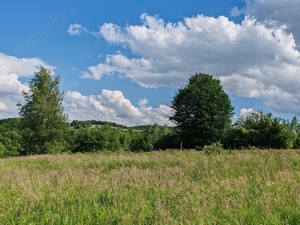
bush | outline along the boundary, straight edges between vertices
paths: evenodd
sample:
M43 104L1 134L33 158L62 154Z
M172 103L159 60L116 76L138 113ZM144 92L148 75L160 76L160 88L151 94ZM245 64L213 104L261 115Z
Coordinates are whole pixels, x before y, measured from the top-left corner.
M146 152L154 150L154 147L149 138L145 137L143 137L133 140L130 146L130 149L135 152L142 151L148 151Z
M56 154L61 153L66 151L67 147L67 143L64 141L55 141L47 143L46 142L45 146L47 154Z
M104 149L105 141L102 130L98 128L81 128L77 130L74 140L74 147L73 152L93 152L97 151L102 150Z
M218 154L222 152L220 151L224 150L223 147L223 146L220 142L216 142L209 145L205 145L204 148L203 146L201 150L206 154L210 154L214 153Z
M150 151L154 150L165 149L174 147L178 147L180 145L176 145L176 141L177 141L176 137L172 129L167 127L162 127L155 124L155 125L150 126L133 139L130 146L130 150L135 151Z
M253 112L246 116L240 118L232 128L228 130L223 141L226 148L244 148L250 146L254 146L260 148L278 148L276 149L284 148L286 149L293 148L297 140L297 134L291 127L287 121L274 117L270 114L272 113L266 114L259 112Z
M297 138L294 144L293 148L296 149L300 149L300 138L298 135Z
M2 157L6 155L6 147L2 144L0 142L0 157Z
M224 138L223 143L225 148L238 149L244 148L252 144L250 138L251 140L251 138L253 131L242 127L230 127L232 128L228 129Z

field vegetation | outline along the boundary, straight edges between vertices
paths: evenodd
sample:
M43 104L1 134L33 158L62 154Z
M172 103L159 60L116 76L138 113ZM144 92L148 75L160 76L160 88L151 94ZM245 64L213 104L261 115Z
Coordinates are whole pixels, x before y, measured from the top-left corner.
M0 218L1 224L86 224L227 224L300 224L300 152L293 150L271 150L267 151L255 150L242 150L240 151L222 151L218 154L207 154L197 151L172 151L140 153L121 152L107 153L86 153L34 156L0 159Z

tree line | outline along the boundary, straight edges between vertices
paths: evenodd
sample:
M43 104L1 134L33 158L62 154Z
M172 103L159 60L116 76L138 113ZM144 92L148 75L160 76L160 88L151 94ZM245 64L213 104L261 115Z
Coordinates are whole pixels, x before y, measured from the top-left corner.
M115 126L102 121L94 121L102 125L93 125L92 123L84 121L76 121L76 123L66 123L63 134L60 137L60 141L55 141L51 143L46 143L44 147L40 148L34 145L28 149L29 142L25 143L27 136L25 137L21 119L19 118L15 118L13 119L5 119L0 121L0 156L13 156L39 154L46 154L67 152L71 153L80 152L115 151L148 151L164 149L171 147L170 142L171 144L174 132L173 128L165 126L153 125L146 126L141 129L136 129L135 127ZM173 148L177 147L174 144Z
M63 96L59 89L59 77L53 77L48 70L42 68L35 75L29 85L30 92L23 92L25 104L18 104L20 112L18 118L0 120L0 156L11 156L68 152L125 151L145 151L160 150L172 148L198 149L211 144L219 143L228 149L240 149L252 147L265 148L300 148L300 124L296 116L290 121L274 117L271 113L251 112L232 123L233 109L229 96L225 93L219 80L208 74L196 74L191 77L185 87L178 90L171 104L175 112L169 119L175 123L174 127L151 125L129 127L110 122L92 120L88 121L75 121L69 122L62 106Z

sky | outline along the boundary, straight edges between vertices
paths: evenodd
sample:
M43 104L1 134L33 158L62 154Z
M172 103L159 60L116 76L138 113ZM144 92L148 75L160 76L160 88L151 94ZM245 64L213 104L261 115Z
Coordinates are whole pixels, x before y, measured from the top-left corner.
M22 92L28 90L28 83L40 66L46 67L55 75L60 75L61 81L60 87L64 94L64 108L70 120L87 120L91 119L117 122L125 125L158 124L172 125L168 118L173 112L169 106L178 88L183 88L192 74L199 72L211 74L221 81L225 91L229 94L235 110L234 119L246 112L256 110L273 113L277 116L288 119L295 115L300 117L300 24L300 4L299 0L212 0L208 1L190 0L185 1L173 0L148 1L144 0L79 0L43 1L33 0L23 1L11 0L1 2L0 15L0 118L16 117L19 113L16 104L23 101Z

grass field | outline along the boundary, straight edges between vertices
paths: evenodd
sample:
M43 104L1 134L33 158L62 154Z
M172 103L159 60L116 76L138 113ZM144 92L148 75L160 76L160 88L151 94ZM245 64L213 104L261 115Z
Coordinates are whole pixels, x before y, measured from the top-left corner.
M36 156L7 159L0 159L0 224L104 224L277 224L300 224L300 151L241 151L223 152L218 155L205 155L201 152L191 151L175 151L144 153L115 153Z

